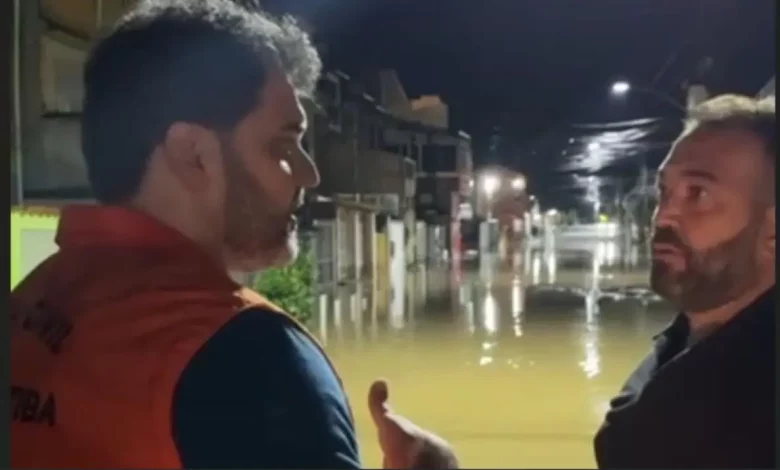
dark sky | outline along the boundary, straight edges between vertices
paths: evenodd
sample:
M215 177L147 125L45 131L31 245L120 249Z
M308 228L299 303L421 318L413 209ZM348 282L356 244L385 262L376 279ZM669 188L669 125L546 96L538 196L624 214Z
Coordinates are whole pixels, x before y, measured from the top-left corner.
M527 173L537 191L566 185L558 170L560 155L573 145L581 145L582 132L571 124L617 121L647 117L669 117L668 125L655 126L659 133L647 136L653 143L672 139L677 129L678 110L651 95L638 93L621 100L610 98L607 88L615 79L626 79L637 85L651 87L684 103L683 83L696 76L697 66L703 57L713 57L713 66L702 78L713 91L755 94L775 72L775 0L266 0L260 2L273 12L285 11L302 16L316 28L318 39L327 45L324 53L327 66L354 74L368 68L395 68L409 95L440 94L450 106L452 125L473 135L476 165L489 162L501 163Z

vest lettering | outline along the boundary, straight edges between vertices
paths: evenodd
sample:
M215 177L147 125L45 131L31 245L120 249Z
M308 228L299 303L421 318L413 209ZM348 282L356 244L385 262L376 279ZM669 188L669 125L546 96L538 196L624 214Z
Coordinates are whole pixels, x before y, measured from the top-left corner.
M71 322L63 316L59 315L53 313L42 304L38 304L32 311L21 313L15 312L12 317L22 329L36 336L46 347L51 353L56 354L60 353L63 343L72 332L73 326Z
M47 424L53 427L56 423L56 403L55 396L51 393L46 394L44 400L41 400L42 394L38 390L11 385L11 393L12 421L27 423L34 423Z

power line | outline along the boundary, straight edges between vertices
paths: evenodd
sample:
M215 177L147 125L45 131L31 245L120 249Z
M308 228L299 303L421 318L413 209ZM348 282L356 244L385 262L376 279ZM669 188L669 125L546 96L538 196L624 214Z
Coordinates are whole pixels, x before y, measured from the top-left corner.
M663 75L670 67L680 55L680 49L672 52L665 63L662 66L660 70L656 74L652 80L650 84L651 88L655 87L657 83Z

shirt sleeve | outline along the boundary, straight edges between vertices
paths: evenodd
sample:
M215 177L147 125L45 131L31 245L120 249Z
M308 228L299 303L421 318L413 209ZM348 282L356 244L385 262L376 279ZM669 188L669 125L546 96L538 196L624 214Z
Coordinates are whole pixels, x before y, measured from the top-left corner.
M347 398L332 368L317 346L287 319L277 314L256 309L241 314L217 332L193 358L183 372L175 392L172 413L173 434L184 468L327 468L360 469L359 452Z

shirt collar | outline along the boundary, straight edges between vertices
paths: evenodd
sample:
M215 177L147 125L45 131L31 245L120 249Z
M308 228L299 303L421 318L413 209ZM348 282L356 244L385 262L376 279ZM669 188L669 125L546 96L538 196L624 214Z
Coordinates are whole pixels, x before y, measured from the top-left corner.
M653 340L658 340L662 338L672 339L673 338L687 337L690 327L687 317L684 313L680 312L674 318L669 325L668 325L660 332L653 336Z
M761 295L744 309L730 321L723 326L723 328L729 327L733 324L740 324L763 314L774 314L774 308L776 305L775 287L774 285ZM665 339L669 341L685 341L689 334L690 328L687 317L684 313L680 312L666 328L652 338L655 341ZM741 318L745 320L738 320Z

